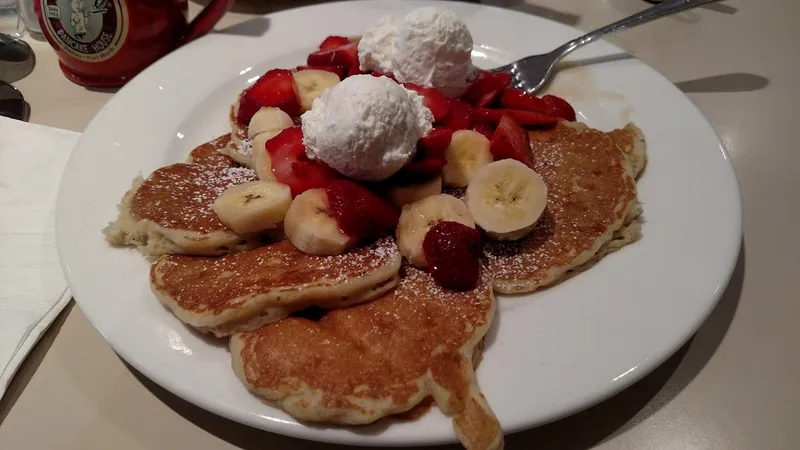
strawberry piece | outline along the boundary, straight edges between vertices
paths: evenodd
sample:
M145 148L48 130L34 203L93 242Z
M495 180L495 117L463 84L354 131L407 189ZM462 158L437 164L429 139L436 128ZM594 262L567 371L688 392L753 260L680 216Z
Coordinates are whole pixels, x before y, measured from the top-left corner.
M422 246L424 255L429 267L430 272L436 282L446 288L457 290L470 290L475 288L479 279L480 269L481 235L478 231L460 223L452 221L444 221L438 223L426 233Z
M512 109L498 109L476 108L474 111L475 116L481 120L490 123L497 123L505 115L510 115L520 124L524 126L552 125L558 122L558 118L554 116L540 112Z
M352 75L360 73L357 45L357 43L349 43L351 44L329 50L321 51L310 54L307 59L307 64L313 66L340 66L346 68L347 75Z
M267 141L265 147L271 158L272 170L277 180L289 186L293 197L309 189L326 187L330 181L340 176L337 172L318 160L311 160L306 156L301 127L295 126L284 130L274 137Z
M545 113L549 113L549 106L541 99L532 94L529 94L519 89L508 88L501 93L500 102L501 106L505 108L525 110Z
M500 73L494 74L486 72L481 75L470 85L462 96L463 99L472 104L479 107L483 107L488 106L494 102L503 91L510 83L512 76L508 73Z
M427 181L441 174L443 168L446 163L444 155L450 144L454 131L443 127L437 127L430 132L418 141L416 153L413 160L409 162L389 180L393 183L402 185L420 183Z
M342 47L351 43L349 38L341 36L329 36L323 40L319 47L319 51L324 51L331 50L337 48Z
M422 159L418 161L412 161L408 163L399 171L389 179L387 184L392 185L407 185L423 183L441 175L443 168L447 161L442 157L429 157L431 158Z
M326 187L330 208L331 215L337 222L341 231L349 236L361 239L381 236L394 230L399 220L399 212L397 207L392 203L380 197L364 187L348 179L338 179L330 182Z
M506 112L516 119L517 122L524 126L529 126L552 125L558 122L558 118L552 115L540 112L523 110L513 109L507 109Z
M572 106L565 100L559 97L552 95L544 95L541 100L548 106L548 113L558 118L564 119L568 121L576 121L576 114Z
M425 106L433 113L434 122L439 122L446 117L450 109L450 101L441 92L434 88L430 88L410 83L406 83L402 85L408 89L416 92L423 97Z
M239 100L239 109L237 115L237 123L242 126L247 126L253 115L262 107L278 107L292 117L299 116L301 112L300 105L291 71L283 69L275 69L267 72L241 94Z
M336 74L342 80L347 74L347 68L340 66L314 66L306 65L304 66L298 66L294 71L311 70L321 70L330 72Z
M472 111L477 121L481 121L485 123L489 123L496 124L504 114L505 110L501 109L476 108Z
M468 103L460 99L450 99L450 111L443 121L444 126L452 130L456 130L469 129L472 122L472 108Z
M454 130L442 127L436 127L418 141L418 147L416 157L420 157L423 159L431 158L432 157L443 158L446 150L450 144Z
M481 120L477 120L473 125L471 129L478 132L482 134L490 140L492 139L495 129L492 125L487 122Z
M372 71L371 74L372 76L377 77L385 76L385 77L389 78L394 81L397 82L397 80L394 74L392 73L385 73L377 71Z
M416 179L420 181L425 181L440 174L442 169L446 163L445 159L440 157L431 157L416 161L411 161L400 171L405 171L408 175L416 174L417 178Z
M505 114L500 120L497 128L491 140L490 147L490 151L495 161L509 158L517 160L525 164L529 167L533 167L533 157L528 134L515 120L511 115Z

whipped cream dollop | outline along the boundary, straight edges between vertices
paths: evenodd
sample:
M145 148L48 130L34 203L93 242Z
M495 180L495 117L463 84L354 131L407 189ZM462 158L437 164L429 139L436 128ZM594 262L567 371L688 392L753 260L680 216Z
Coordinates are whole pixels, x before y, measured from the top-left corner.
M365 181L378 181L386 179L404 166L415 154L417 141L431 131L433 118L429 109L425 107L421 96L397 84L388 78L368 75L356 75L345 79L313 101L312 108L301 116L306 153L309 158L320 160L347 177Z
M371 71L373 70L385 73L390 73L394 71L392 56L394 45L402 20L391 16L385 16L364 32L361 37L358 44L358 52L361 71Z
M398 81L413 83L436 88L446 95L452 97L461 95L467 87L467 80L473 68L471 61L471 54L473 43L472 37L466 24L452 11L433 7L423 7L411 11L402 19L387 17L381 19L364 33L358 47L360 65L362 70L375 70L394 74Z

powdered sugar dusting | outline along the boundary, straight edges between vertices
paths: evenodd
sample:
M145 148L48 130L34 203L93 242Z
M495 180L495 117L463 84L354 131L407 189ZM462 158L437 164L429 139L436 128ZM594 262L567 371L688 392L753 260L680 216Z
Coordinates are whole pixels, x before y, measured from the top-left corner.
M162 283L170 296L184 308L195 310L222 310L236 305L243 297L268 292L298 292L311 287L338 286L382 270L388 279L392 274L391 267L399 267L401 258L393 239L388 237L341 255L323 257L305 254L295 248L286 240L244 252L233 253L219 258L202 258L172 255L158 262ZM209 295L209 286L213 284L214 295ZM330 298L328 302L336 302L338 298Z
M572 264L593 247L602 236L607 235L610 227L621 224L626 209L622 207L635 198L634 182L624 169L623 155L605 133L593 129L577 130L565 125L558 125L555 130L531 133L534 156L534 170L542 177L548 188L548 204L532 233L520 240L511 242L485 241L484 249L488 264L496 278L504 280L520 280L529 283L547 283L570 268Z
M243 156L250 157L252 154L252 146L253 142L251 138L246 138L234 144L233 148L235 152Z
M444 302L457 301L461 302L468 301L477 304L483 303L486 299L482 299L482 293L486 291L486 286L491 283L491 275L487 270L482 269L479 281L475 289L465 292L448 289L436 283L432 276L426 271L408 265L403 268L403 273L399 288L396 293L397 298L410 301L419 296L440 300Z
M331 274L330 279L335 282L346 281L348 274L359 268L367 270L372 270L378 267L385 265L389 259L399 258L399 251L393 238L389 237L384 237L370 245L358 250L353 251L340 255L325 257L319 264L320 269Z
M226 229L210 207L217 197L228 188L257 179L255 172L251 168L234 166L187 164L174 164L155 171L138 190L132 202L132 211L137 217L150 220L164 227L188 231L204 233Z

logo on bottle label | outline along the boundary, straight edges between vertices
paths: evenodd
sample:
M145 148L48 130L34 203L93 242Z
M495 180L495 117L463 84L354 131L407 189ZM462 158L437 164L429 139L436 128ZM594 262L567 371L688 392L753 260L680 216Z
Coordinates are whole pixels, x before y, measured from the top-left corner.
M43 20L50 35L62 50L74 57L81 60L91 62L99 62L110 58L120 49L124 42L128 31L128 23L127 10L123 4L125 0L40 0Z

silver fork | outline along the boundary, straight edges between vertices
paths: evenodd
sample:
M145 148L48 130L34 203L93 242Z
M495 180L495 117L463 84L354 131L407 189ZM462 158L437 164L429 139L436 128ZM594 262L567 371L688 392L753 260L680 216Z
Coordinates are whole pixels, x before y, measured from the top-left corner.
M564 57L573 51L608 34L634 27L647 22L669 15L721 0L667 0L659 4L586 34L567 43L546 54L534 55L526 57L511 63L491 70L492 73L507 72L512 74L512 86L533 94L542 87L550 77L556 64Z

